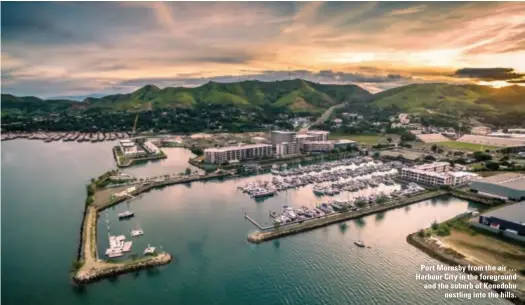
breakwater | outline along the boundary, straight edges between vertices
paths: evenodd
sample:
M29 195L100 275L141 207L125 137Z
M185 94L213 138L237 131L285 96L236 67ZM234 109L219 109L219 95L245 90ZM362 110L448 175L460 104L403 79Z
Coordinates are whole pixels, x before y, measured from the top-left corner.
M254 243L259 243L270 240L307 231L346 220L354 219L400 207L424 200L429 199L448 194L448 191L442 190L436 190L404 198L396 202L392 201L385 203L385 204L372 207L364 207L357 211L351 211L331 214L323 217L310 220L306 220L301 223L297 223L275 227L275 229L271 231L259 231L249 235L248 237L248 241Z
M227 171L223 171L223 172L207 174L205 175L197 175L185 177L181 177L171 178L165 180L153 182L149 182L137 187L134 191L130 192L129 195L133 196L137 196L145 192L158 188L162 188L166 186L178 184L182 184L194 182L199 181L204 181L222 178L232 176L232 172ZM99 211L110 207L122 202L129 200L129 197L126 196L113 199L99 206Z
M141 260L134 261L118 264L112 264L103 268L83 269L76 273L73 279L75 283L82 284L91 283L104 278L111 277L126 273L143 269L153 268L153 267L170 263L172 259L171 255L167 253L160 253L160 254Z
M479 265L468 260L461 254L451 250L442 248L435 244L430 242L423 237L419 237L417 233L413 233L407 236L407 242L437 260L452 266L460 266L464 267L470 265ZM516 297L506 299L517 305L525 305L525 292L512 289L507 289L493 288L493 290L499 293L508 291L513 293ZM482 272L466 269L465 268L465 273L479 276ZM494 281L485 279L480 279L481 282L496 284Z

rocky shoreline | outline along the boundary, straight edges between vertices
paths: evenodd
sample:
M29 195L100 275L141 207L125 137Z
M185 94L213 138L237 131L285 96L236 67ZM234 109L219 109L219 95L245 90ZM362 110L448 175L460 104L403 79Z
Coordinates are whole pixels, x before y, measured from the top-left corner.
M460 266L477 265L464 258L464 256L457 252L441 248L434 243L428 242L425 238L421 237L416 233L414 233L407 236L407 242L437 260L449 265ZM499 293L509 292L515 295L515 298L505 298L514 304L519 305L525 305L525 292L513 289L498 289L494 288L493 290ZM479 276L481 274L489 274L471 270L469 270L464 272L466 273ZM489 280L480 280L480 282L496 284L496 282Z
M79 270L73 277L73 281L77 284L85 284L94 282L100 280L104 278L113 277L122 274L143 269L153 268L154 267L167 264L171 262L172 258L170 254L166 253L161 253L156 256L150 257L146 259L128 263L116 264L114 266L102 268L94 268L90 270Z

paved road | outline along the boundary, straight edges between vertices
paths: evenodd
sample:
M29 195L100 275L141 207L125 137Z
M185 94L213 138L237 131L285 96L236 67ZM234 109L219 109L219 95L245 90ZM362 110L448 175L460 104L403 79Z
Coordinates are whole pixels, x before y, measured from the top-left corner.
M341 108L346 104L344 103L341 104L335 105L329 108L313 123L309 125L306 129L308 129L314 126L324 122L326 120L330 117L334 109Z

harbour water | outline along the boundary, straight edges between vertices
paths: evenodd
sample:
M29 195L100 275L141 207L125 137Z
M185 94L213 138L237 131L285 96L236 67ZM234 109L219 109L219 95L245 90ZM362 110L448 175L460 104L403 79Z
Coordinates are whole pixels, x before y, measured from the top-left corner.
M72 288L68 272L77 250L85 187L90 178L114 167L110 143L45 143L38 141L16 140L2 143L2 304L226 304L331 304L463 304L464 300L452 299L444 300L442 291L422 289L425 282L415 280L420 265L439 263L405 242L406 235L437 221L453 217L469 208L469 202L452 198L440 198L356 220L348 221L346 226L334 225L257 245L247 243L246 236L256 228L242 217L245 212L262 224L269 223L268 211L279 211L284 204L293 206L312 205L323 200L312 193L311 186L284 192L257 203L247 195L237 191L237 187L251 180L269 179L270 175L172 186L149 192L129 205L136 215L128 221L119 221L116 214L128 208L125 204L108 209L108 217L112 235L125 234L128 239L131 230L139 225L146 233L134 240L132 251L140 254L148 243L166 250L176 258L175 262L157 269L126 275L96 283L79 290ZM150 176L184 171L191 153L179 148L167 149L168 159L123 171L139 176ZM98 233L99 252L101 256L108 243L105 216L101 214ZM491 299L476 300L476 304L505 304L509 302ZM352 242L362 238L371 248L357 248Z

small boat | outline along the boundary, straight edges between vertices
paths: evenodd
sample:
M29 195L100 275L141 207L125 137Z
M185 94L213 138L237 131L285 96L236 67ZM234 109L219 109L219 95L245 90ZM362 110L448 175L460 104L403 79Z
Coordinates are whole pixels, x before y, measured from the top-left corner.
M364 242L361 240L356 240L358 241L354 241L354 243L356 246L364 248L365 246Z
M134 213L130 211L124 211L126 212L119 213L118 216L119 219L123 219L130 218L134 216Z
M125 241L123 244L121 252L130 252L131 250L131 249L133 242L131 241Z
M123 255L121 248L108 248L105 253L108 257L119 257Z
M142 229L135 229L137 230L132 230L130 234L131 237L135 237L143 235L144 233Z
M144 250L143 254L147 255L150 254L154 254L156 250L156 248L151 246L148 243L148 247Z

